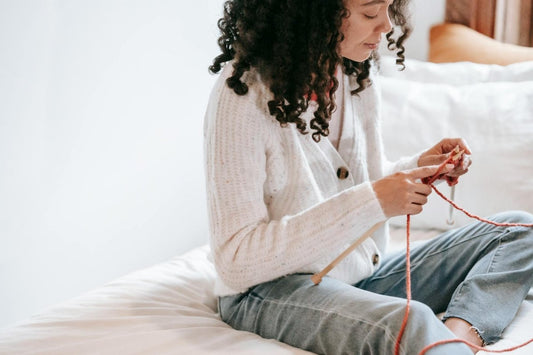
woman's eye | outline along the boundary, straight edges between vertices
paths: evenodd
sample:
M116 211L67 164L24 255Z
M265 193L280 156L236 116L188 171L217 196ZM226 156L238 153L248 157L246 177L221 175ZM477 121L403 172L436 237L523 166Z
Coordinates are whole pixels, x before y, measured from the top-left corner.
M369 19L374 19L378 16L376 15L372 15L364 14L365 17Z

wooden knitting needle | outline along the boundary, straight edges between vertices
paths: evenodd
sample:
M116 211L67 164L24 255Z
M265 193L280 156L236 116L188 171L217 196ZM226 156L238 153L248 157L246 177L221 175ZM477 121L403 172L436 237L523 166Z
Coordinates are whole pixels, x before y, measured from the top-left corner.
M311 279L316 286L321 282L323 277L332 270L335 266L360 245L378 229L386 222L379 222L371 228L362 236L358 239L351 245L341 254L320 272L312 275Z
M442 178L443 174L440 173L445 166L445 165L449 164L453 164L456 166L458 165L463 156L465 151L461 150L459 146L456 146L452 151L450 156L443 162L442 162L438 168L436 173L431 177L425 178L422 179L422 182L428 185L429 185L436 181L437 179Z

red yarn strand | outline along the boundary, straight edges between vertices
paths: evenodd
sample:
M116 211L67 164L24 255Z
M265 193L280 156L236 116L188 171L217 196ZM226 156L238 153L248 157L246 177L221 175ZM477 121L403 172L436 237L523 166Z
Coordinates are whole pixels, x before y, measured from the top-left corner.
M395 355L400 355L400 345L403 334L407 325L410 308L411 292L411 283L410 260L410 215L407 215L406 230L407 234L406 243L406 294L407 302L404 316L400 330L396 340L395 347Z
M461 342L477 350L492 353L503 353L513 351L523 347L533 342L533 338L526 342L513 347L497 350L491 350L484 347L478 346L465 340L461 339L452 339L442 340L429 345L422 349L419 355L423 355L429 350L437 346L445 344Z
M407 215L406 226L406 296L407 300L405 312L401 327L395 343L395 355L400 355L400 343L407 325L410 308L411 294L411 281L410 248L410 215ZM451 339L443 340L430 344L424 348L422 350L418 355L423 355L429 350L437 346L445 344L461 342L477 350L482 350L491 353L503 353L512 351L523 347L533 342L533 338L522 344L509 348L497 350L490 350L480 346L478 346L465 340L456 338L457 339ZM508 227L512 226L529 227L533 227L533 224L513 223L499 223L485 219L470 213L456 204L441 193L432 183L435 180L430 180L427 182L438 195L452 205L454 208L459 210L471 218L475 219L482 222L497 226ZM434 176L439 176L441 170L448 161L445 161Z
M471 213L460 207L452 201L449 199L442 193L432 184L430 184L430 185L435 192L442 198L449 203L456 209L462 212L468 216L469 217L485 223L497 226L506 227L518 226L521 227L533 227L533 224L513 223L499 223L489 220L483 218L475 215Z

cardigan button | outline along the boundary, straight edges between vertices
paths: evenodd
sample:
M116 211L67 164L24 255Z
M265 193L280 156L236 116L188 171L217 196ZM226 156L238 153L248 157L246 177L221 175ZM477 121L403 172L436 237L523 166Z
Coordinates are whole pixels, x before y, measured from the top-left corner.
M377 265L379 262L379 254L374 254L372 260L373 265Z
M347 168L345 167L339 167L337 171L337 177L342 180L346 179L349 175L349 172Z

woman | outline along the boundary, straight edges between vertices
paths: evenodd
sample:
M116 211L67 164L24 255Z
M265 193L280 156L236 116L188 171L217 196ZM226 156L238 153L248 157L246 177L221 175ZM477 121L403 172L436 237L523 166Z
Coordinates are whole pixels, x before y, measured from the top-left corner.
M320 354L392 354L405 308L405 255L385 256L389 232L386 224L336 267L317 287L310 281L310 274L317 272L374 225L394 216L420 213L432 189L419 180L432 175L457 145L468 154L472 154L463 140L447 138L425 151L392 164L385 159L381 140L375 52L383 34L403 65L403 43L410 31L405 14L407 0L227 0L223 19L219 20L221 53L214 61L210 72L222 72L211 96L205 122L206 175L212 250L218 275L215 292L219 297L219 309L222 319L235 328L248 331ZM413 300L409 320L401 346L402 354L417 354L424 346L439 340L458 337L480 345L498 340L533 283L533 237L530 229L496 227L478 223L443 235L412 251ZM431 350L429 354L471 354L471 350L465 344L447 344ZM533 217L524 213L505 213L492 217L498 221L531 223ZM444 173L454 179L467 172L468 166L447 166ZM445 312L444 321L435 318L435 312ZM401 35L394 36L391 20Z

